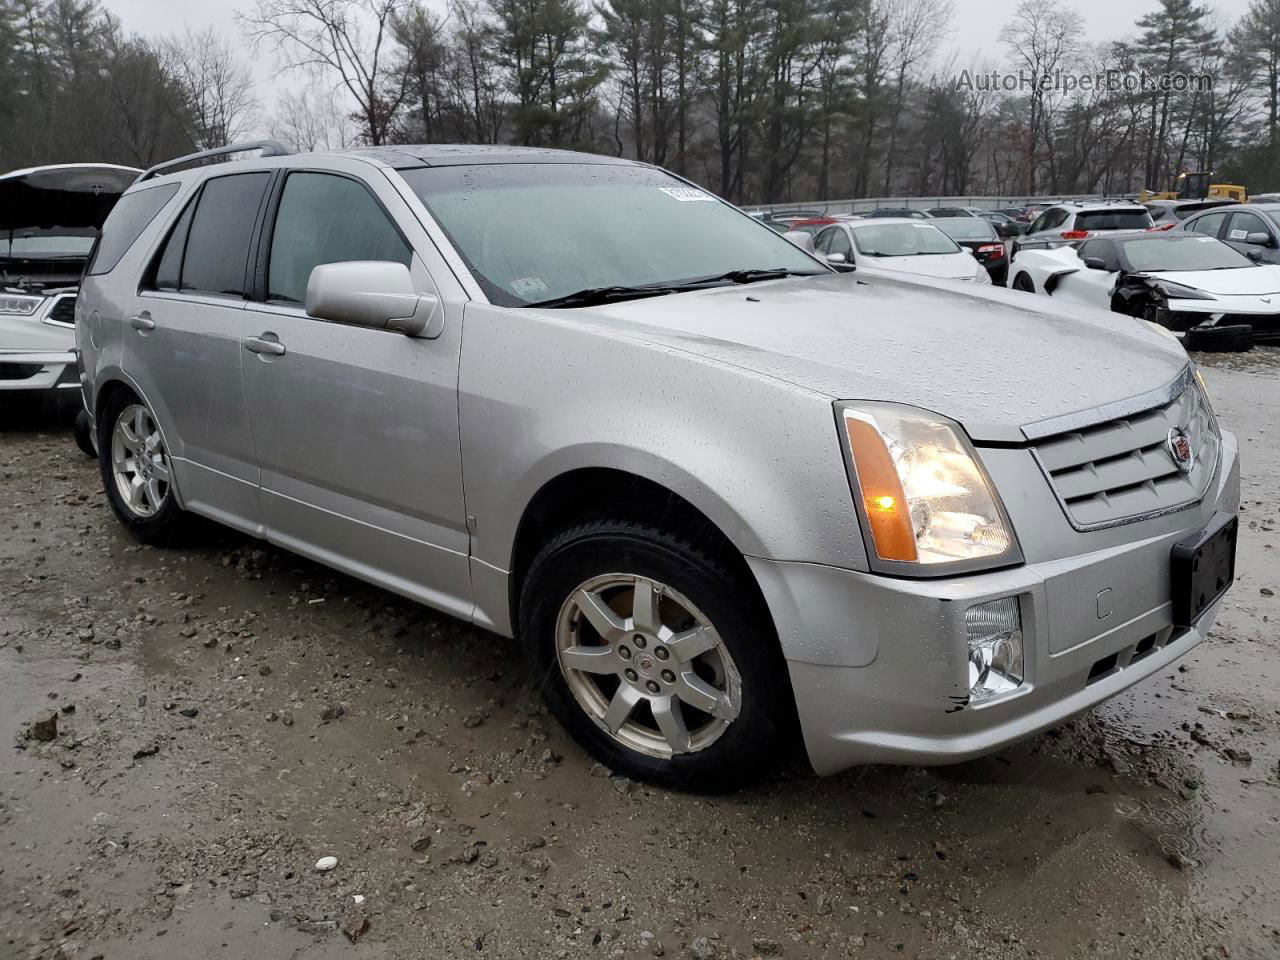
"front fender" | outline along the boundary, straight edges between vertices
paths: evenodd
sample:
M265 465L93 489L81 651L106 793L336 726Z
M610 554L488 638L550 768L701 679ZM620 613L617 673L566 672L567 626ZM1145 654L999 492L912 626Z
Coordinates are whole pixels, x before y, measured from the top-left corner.
M595 324L567 312L563 320L473 303L467 306L459 385L461 441L467 512L473 518L472 557L496 570L509 570L516 533L526 506L547 482L569 471L596 467L625 471L664 486L703 512L744 555L867 568L830 397L704 357L632 339L608 324Z

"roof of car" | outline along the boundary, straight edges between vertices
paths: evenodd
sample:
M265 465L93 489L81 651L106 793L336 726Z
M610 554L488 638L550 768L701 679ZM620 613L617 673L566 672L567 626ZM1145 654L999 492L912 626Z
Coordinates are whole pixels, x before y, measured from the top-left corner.
M909 218L881 217L866 219L859 221L850 221L844 224L852 228L859 227L892 225L933 225L936 218L930 218L923 224L920 218Z
M1146 212L1146 207L1134 200L1098 200L1094 201L1086 200L1062 201L1051 206L1069 208L1076 211L1096 211L1118 209L1125 209Z
M642 165L624 158L548 148L498 145L436 144L411 144L388 146L355 148L343 152L349 155L369 157L397 169L427 166L446 166L483 163L489 164L528 163L567 163L615 165Z

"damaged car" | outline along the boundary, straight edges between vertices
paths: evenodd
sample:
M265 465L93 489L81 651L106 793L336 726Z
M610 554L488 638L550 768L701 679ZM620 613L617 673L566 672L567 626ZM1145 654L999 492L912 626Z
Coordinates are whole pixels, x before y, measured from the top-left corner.
M142 171L131 167L86 163L55 165L19 170L0 176L0 391L50 396L65 392L72 397L80 385L74 353L75 304L80 276L101 227L117 200Z
M1280 266L1259 263L1214 237L1178 231L1163 233L1146 232L1098 237L1074 244L1025 249L1013 260L1013 289L1045 294L1063 302L1107 310L1154 322L1181 336L1187 349L1215 351L1246 350L1254 343L1280 342Z

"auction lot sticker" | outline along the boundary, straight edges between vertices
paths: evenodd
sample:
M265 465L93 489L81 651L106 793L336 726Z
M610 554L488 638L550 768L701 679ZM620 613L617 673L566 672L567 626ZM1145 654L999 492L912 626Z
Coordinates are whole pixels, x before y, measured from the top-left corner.
M703 201L715 202L715 198L709 194L701 190L690 187L661 187L660 190L664 193L682 202Z

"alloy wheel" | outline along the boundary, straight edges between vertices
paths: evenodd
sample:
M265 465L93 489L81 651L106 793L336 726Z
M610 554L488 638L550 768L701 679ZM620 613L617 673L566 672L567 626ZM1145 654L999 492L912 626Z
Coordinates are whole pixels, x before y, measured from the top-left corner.
M618 742L645 755L662 758L704 750L720 738L740 713L742 695L740 674L724 642L709 619L678 591L648 577L612 572L589 579L570 593L556 620L556 652L561 671L577 703L596 724Z
M111 467L117 490L121 499L131 512L142 518L156 516L170 494L171 468L160 432L149 410L142 404L130 404L121 411L114 425L111 438Z

